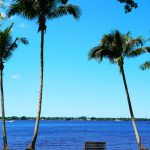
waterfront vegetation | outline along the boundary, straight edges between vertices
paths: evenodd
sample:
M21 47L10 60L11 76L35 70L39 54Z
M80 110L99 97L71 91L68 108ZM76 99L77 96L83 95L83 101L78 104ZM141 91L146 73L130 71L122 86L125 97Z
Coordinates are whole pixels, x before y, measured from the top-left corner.
M45 120L56 121L129 121L132 119L130 118L123 117L117 118L112 118L108 117L104 118L90 117L83 116L79 117L41 117L41 120ZM22 116L20 117L14 116L10 117L5 117L7 121L8 119L8 121L15 120L36 120L36 117L30 117ZM135 120L140 121L150 121L150 118L135 118ZM0 116L0 120L2 119Z

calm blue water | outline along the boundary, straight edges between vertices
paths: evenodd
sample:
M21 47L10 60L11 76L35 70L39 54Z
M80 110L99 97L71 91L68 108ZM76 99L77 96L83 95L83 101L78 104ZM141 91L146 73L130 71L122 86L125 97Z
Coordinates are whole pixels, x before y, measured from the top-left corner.
M127 121L117 121L119 122L111 121L93 121L95 122L89 121L41 121L36 147L36 150L82 150L85 141L103 141L107 143L107 150L138 150L134 133L133 128L131 122ZM12 122L7 122L7 129L8 141L10 150L24 150L30 142L32 135L34 127L34 121L16 121ZM138 127L144 146L150 149L150 124L149 120L144 122L137 122ZM2 142L1 129L0 132L0 149L2 149ZM1 122L0 125L1 128Z

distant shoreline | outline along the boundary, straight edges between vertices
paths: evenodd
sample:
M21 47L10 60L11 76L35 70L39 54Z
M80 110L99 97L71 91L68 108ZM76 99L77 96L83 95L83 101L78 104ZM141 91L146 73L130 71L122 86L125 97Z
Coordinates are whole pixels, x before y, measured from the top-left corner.
M78 121L129 121L132 119L128 118L110 118L112 117L108 118L110 117L105 118L89 117L81 116L83 117L41 117L41 120L46 120L57 121L61 120L59 121L69 121L73 120ZM23 116L21 117L13 116L11 117L6 117L6 120L34 120L37 118L35 117L29 117ZM136 121L150 121L150 118L136 118ZM0 116L0 120L2 119Z

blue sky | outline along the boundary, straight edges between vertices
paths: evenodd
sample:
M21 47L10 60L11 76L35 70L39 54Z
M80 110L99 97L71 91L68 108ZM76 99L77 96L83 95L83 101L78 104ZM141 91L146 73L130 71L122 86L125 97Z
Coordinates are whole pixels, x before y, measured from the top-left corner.
M42 116L71 116L76 117L80 116L97 117L130 117L127 101L123 84L122 78L119 72L118 66L112 65L105 59L100 65L97 61L88 61L88 53L91 48L97 45L103 35L108 33L115 29L118 29L124 33L131 31L134 38L142 34L146 38L150 38L150 20L149 22L150 13L149 9L150 1L144 1L136 0L139 4L139 8L128 14L124 14L124 6L115 0L95 0L93 4L91 1L71 0L69 2L78 5L79 5L82 10L82 15L79 21L75 21L70 15L62 18L47 21L47 31L45 37L45 57L44 80L43 102L42 109ZM13 56L9 61L5 63L4 78L5 102L6 116L36 116L37 112L38 97L39 91L40 53L40 34L36 32L38 27L35 20L31 22L15 15L14 17L6 21L5 25L11 24L11 22L15 22L12 34L15 36L26 37L30 43L28 46L20 46L15 52ZM134 112L136 117L150 117L150 113L149 109L150 103L149 95L150 71L141 71L138 66L146 60L149 60L149 55L145 55L134 59L125 60L125 71L130 94Z

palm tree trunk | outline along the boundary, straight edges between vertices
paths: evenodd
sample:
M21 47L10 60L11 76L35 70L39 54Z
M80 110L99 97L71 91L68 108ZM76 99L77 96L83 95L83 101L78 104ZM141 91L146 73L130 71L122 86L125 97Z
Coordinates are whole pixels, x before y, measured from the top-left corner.
M130 113L133 126L136 138L139 148L141 150L143 149L143 146L142 146L139 134L137 128L134 116L132 106L130 99L130 98L127 85L125 75L123 66L120 66L120 70L123 78L124 85L127 97L129 109Z
M5 115L4 104L4 100L3 85L3 69L1 69L0 72L0 81L1 91L0 89L1 95L1 104L2 118L2 126L3 140L3 150L8 150L7 140L6 131Z
M38 113L37 115L35 127L33 136L31 144L30 143L29 148L26 149L29 150L35 150L35 145L38 133L39 124L40 120L41 111L42 101L43 85L43 73L44 67L44 63L43 59L44 61L44 55L43 57L44 51L44 30L42 30L41 33L41 46L40 61L41 61L40 66L41 64L40 69L41 69L40 72L40 82L39 97L38 109Z

